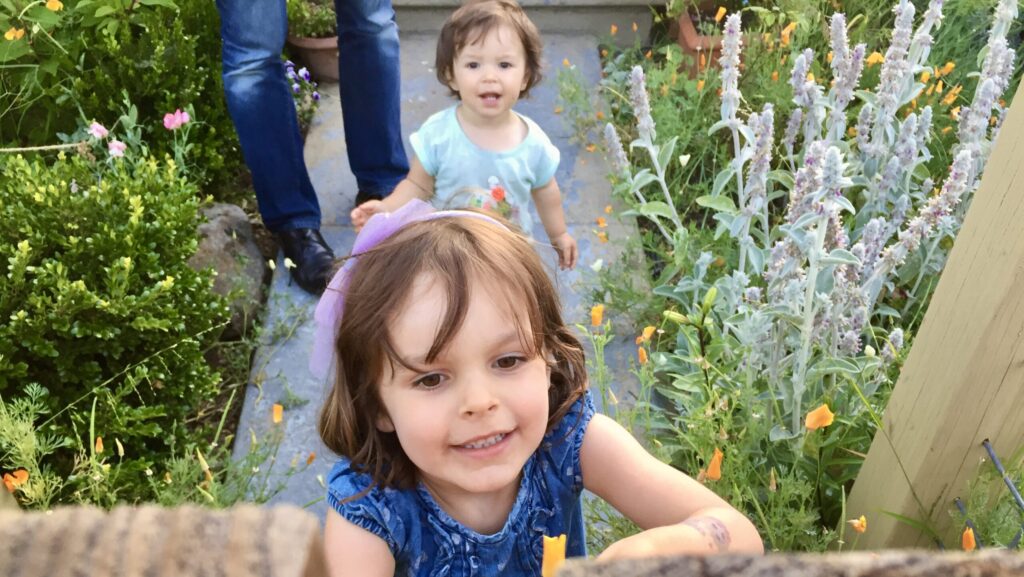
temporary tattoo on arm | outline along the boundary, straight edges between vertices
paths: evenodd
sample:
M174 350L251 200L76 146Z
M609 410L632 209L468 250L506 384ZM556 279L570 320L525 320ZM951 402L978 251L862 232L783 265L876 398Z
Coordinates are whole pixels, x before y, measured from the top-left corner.
M707 539L709 550L720 552L726 551L731 543L731 536L725 524L719 519L712 517L699 517L687 520L681 523L693 528Z

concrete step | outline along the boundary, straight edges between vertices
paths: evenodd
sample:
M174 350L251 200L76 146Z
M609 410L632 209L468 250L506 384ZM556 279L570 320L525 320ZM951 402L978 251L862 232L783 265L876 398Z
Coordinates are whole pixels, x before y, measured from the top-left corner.
M622 46L632 45L635 38L647 39L652 23L652 5L644 0L521 0L521 4L542 33L585 34L614 41ZM437 33L450 13L461 5L460 0L393 0L397 22L403 33ZM621 31L613 38L610 34L610 28L614 23ZM638 29L634 36L630 25L637 23Z
M236 458L249 452L252 433L264 443L276 434L283 438L274 460L262 464L259 476L267 475L266 487L284 487L270 502L305 505L322 518L326 514L325 489L322 482L336 458L321 444L316 427L319 410L329 385L311 375L307 365L315 327L311 316L317 300L291 284L280 255L269 295L264 331L267 341L257 349L234 448ZM556 176L562 190L569 228L580 244L580 261L575 271L556 271L554 249L538 247L552 274L562 302L564 318L568 324L590 324L588 292L594 284L594 262L613 263L636 230L633 222L620 222L604 213L604 207L613 203L605 163L600 153L586 151L585 143L571 141L572 132L557 113L557 75L550 69L529 100L521 101L517 109L538 122L561 152L561 163ZM323 211L323 234L339 256L348 254L356 237L348 217L357 187L348 165L337 85L321 85L323 97L305 144L305 159ZM402 33L401 55L403 140L408 148L408 137L430 114L453 103L433 73L435 35ZM591 84L596 84L601 74L596 38L586 35L549 34L545 39L546 61L559 63L568 58ZM624 325L616 327L617 338L605 349L617 397L627 400L639 387L629 367L636 354L634 328ZM595 223L598 216L607 216L609 243L598 242ZM286 406L283 423L272 424L272 406L277 402ZM533 236L546 239L539 222ZM309 467L304 466L310 453L319 455ZM299 471L288 473L294 463Z

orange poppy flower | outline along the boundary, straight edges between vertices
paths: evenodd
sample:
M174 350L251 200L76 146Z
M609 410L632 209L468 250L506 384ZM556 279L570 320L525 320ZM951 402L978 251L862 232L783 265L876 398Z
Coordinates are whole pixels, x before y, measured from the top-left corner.
M597 304L592 307L591 312L591 326L598 327L602 325L605 306L604 304Z
M5 486L9 492L13 493L17 487L27 482L29 475L28 471L24 469L19 469L11 473L4 474L3 481Z
M726 8L723 6L719 6L714 18L716 23L720 23L725 16L727 12Z
M643 346L639 346L637 351L639 364L643 365L648 362L648 354L646 350Z
M943 76L947 75L953 71L956 66L954 62L948 61L942 68L938 70L938 75Z
M597 217L596 222L597 226L600 228L606 228L607 226L607 222L605 217Z
M566 535L562 534L556 537L543 536L542 577L554 577L561 565L565 563L566 547Z
M867 523L866 518L863 514L857 519L852 519L847 521L854 531L858 533L862 533L866 532L867 528Z
M281 404L275 403L272 408L272 420L274 424L280 423L283 419L283 407Z
M568 58L564 58L562 62L563 66L566 67L570 67L570 60L569 62Z
M778 81L779 79L779 72L776 70L772 72L771 76L771 80L774 81Z
M12 41L20 39L25 35L25 29L12 27L5 32L4 37L7 41Z
M649 341L652 336L656 330L656 327L652 326L646 326L643 330L641 335L637 337L635 343L640 344Z
M721 479L721 467L724 454L720 449L716 447L712 458L708 466L706 477L711 480L716 481Z
M974 551L977 547L975 535L973 529L967 527L964 531L962 535L962 547L964 551Z
M866 59L866 63L869 67L874 65L883 63L885 59L883 55L880 52L876 51L870 54Z
M607 243L608 241L608 237L606 232L604 231L600 231L596 233L598 240L602 243Z
M834 420L834 415L829 409L828 404L824 404L807 414L805 421L805 425L809 430L814 430L831 425Z
M97 436L95 440L95 446L94 444L95 453L99 454L104 452L104 447L103 440L101 436Z
M610 33L613 37L617 34L618 29L617 25L613 24L612 24L610 28Z
M697 81L697 85L696 87L698 92L702 91L705 85L705 81L702 79Z
M311 451L307 458L306 463L308 465L310 465L315 461L316 457L316 453Z

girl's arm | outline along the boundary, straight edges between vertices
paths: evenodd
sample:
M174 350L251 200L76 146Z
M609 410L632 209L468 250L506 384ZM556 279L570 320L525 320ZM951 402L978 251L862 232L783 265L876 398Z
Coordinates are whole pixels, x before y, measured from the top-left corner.
M622 427L607 416L596 414L585 431L580 458L585 487L606 501L645 531L614 543L600 555L598 559L676 554L708 554L727 552L763 553L763 543L754 525L742 514L700 483L651 455Z
M560 190L555 179L553 177L547 184L532 191L532 197L537 209L538 214L551 243L559 254L559 263L562 269L571 269L575 266L578 255L578 249L575 239L569 234L564 215Z
M354 227L361 228L372 215L381 212L393 212L403 206L409 201L416 198L429 202L433 195L435 179L425 170L414 153L410 163L410 170L406 178L399 183L391 194L381 200L370 200L356 207L351 211L350 216Z
M327 514L324 539L326 557L329 575L333 577L350 577L354 576L377 577L393 577L395 569L395 561L385 541L376 535L346 520L335 510L329 509Z

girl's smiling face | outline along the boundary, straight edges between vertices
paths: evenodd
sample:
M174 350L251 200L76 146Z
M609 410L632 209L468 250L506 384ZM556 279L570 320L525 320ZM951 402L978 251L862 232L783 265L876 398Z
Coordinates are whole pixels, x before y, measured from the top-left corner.
M404 305L395 314L388 330L396 353L409 368L397 362L385 366L379 392L385 412L377 420L378 430L395 433L404 452L419 470L419 478L441 502L458 502L462 497L491 495L505 503L518 489L519 476L527 460L539 446L546 430L549 413L549 370L541 351L532 350L532 342L524 343L522 337L533 338L528 316L515 317L505 292L471 274L467 313L450 344L429 364L425 358L437 336L448 307L448 296L443 283L428 273L417 277Z
M486 33L475 43L464 46L456 56L453 68L453 77L450 83L452 89L457 92L465 108L477 119L482 120L497 117L510 111L527 85L526 54L521 39L509 25L500 25Z

